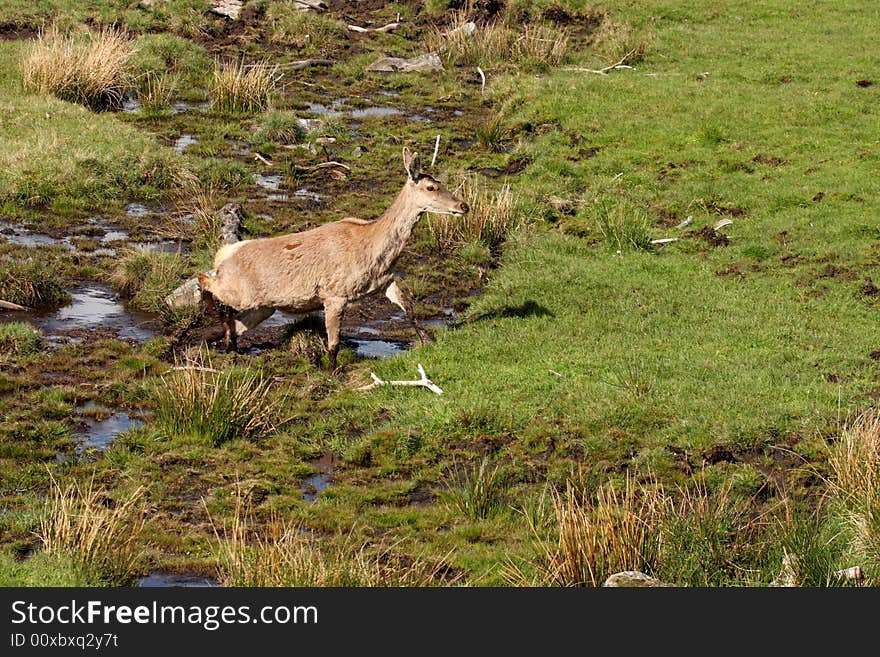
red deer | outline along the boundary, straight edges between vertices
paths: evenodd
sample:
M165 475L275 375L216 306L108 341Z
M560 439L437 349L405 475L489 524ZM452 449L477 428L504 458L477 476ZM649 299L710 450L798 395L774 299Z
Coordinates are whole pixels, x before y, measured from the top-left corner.
M422 342L429 339L414 317L411 303L395 282L392 269L411 236L414 227L424 212L461 216L470 208L434 178L422 171L418 155L403 148L403 162L408 178L396 199L379 218L370 221L349 217L308 230L275 237L247 240L224 246L217 252L214 262L215 275L199 274L199 286L207 306L216 308L224 324L223 349L237 350L237 325L250 329L278 309L294 313L305 313L323 309L330 369L335 371L340 339L340 326L343 313L348 303L383 289L387 298L402 309Z

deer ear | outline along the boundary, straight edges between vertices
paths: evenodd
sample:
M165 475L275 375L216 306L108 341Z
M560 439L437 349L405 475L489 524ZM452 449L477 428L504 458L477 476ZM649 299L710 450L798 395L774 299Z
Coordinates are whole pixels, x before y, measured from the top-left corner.
M411 153L408 148L404 147L403 152L403 161L408 177L415 182L418 178L421 171L421 166L419 157L417 153Z

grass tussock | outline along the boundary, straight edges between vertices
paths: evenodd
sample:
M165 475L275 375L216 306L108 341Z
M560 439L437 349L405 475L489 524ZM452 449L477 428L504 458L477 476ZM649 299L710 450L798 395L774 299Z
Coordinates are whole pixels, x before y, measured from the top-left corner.
M138 86L138 98L142 112L148 115L160 115L170 112L170 106L176 94L179 82L175 75L149 73L140 79Z
M619 199L604 198L594 205L591 210L591 221L596 227L606 246L611 250L619 251L636 250L653 251L650 217L644 209L633 204Z
M93 480L82 486L74 481L63 487L51 474L50 488L45 514L41 520L38 535L45 553L73 563L75 567L88 581L105 584L124 585L132 581L141 552L137 540L145 524L144 491L139 487L123 500L112 500L105 490L95 486Z
M486 519L498 511L502 507L504 495L507 489L506 481L499 464L491 464L488 458L484 457L478 464L455 472L448 486L446 497L450 506L467 518L473 520Z
M281 78L281 73L278 65L272 65L266 62L258 62L254 64L246 64L240 60L215 65L210 95L213 101L212 108L216 113L230 115L255 114L270 109L274 92Z
M225 586L256 587L424 587L453 583L455 578L448 576L448 566L443 559L433 562L405 556L396 551L396 546L353 545L350 537L341 544L333 545L282 519L273 513L262 527L239 490L233 516L229 524L218 524L211 519L214 535L213 547L218 566L220 583Z
M298 143L305 139L306 133L295 112L274 110L267 112L256 119L254 123L254 130L248 138L251 144L273 143L286 145Z
M446 215L428 215L425 225L428 237L435 248L442 250L459 248L467 244L479 242L495 252L516 231L525 225L516 199L509 184L503 185L501 189L496 191L490 189L475 177L468 177L463 182L461 187L456 193L467 202L470 208L468 213L461 217L454 217Z
M0 325L0 355L29 355L38 352L41 348L42 332L25 322L13 322Z
M184 274L184 263L179 255L144 249L128 249L120 253L110 277L114 287L124 295L130 297L132 305L138 308L153 312L161 311L165 306L163 299L179 285Z
M156 417L158 427L169 436L192 438L213 446L218 446L235 439L256 439L275 430L282 399L272 389L271 383L258 371L234 368L221 371L214 368L208 355L201 351L191 361L181 364L160 379L156 392Z
M553 534L549 537L530 520L531 531L536 538L539 557L530 576L514 565L507 574L512 583L519 585L558 586L600 586L610 574L627 570L639 570L650 573L656 572L659 559L659 520L666 501L659 489L639 488L632 477L627 477L622 491L610 483L599 488L594 500L587 498L569 481L564 492L551 491L552 514L555 521Z
M303 11L292 2L272 2L266 10L266 23L269 40L276 44L287 46L305 56L326 57L335 53L338 49L340 39L346 39L347 33L345 25L338 20L310 11Z
M131 81L127 66L129 60L133 53L132 42L125 32L112 28L104 28L99 31L88 31L84 34L64 34L53 25L40 33L26 50L21 64L22 84L26 92L49 95L71 102L78 103L97 111L120 108Z
M862 414L850 425L844 428L838 441L832 448L829 460L831 474L831 490L835 501L834 506L854 560L874 570L880 567L880 411L873 409Z
M558 66L564 62L568 46L568 36L565 30L550 24L536 23L517 25L501 20L485 24L478 24L475 30L470 26L470 19L466 10L458 10L447 28L432 28L425 38L428 51L437 51L446 66L511 67L530 70Z
M59 283L57 274L49 264L36 260L13 261L0 263L0 299L32 308L58 306L69 300L69 295Z

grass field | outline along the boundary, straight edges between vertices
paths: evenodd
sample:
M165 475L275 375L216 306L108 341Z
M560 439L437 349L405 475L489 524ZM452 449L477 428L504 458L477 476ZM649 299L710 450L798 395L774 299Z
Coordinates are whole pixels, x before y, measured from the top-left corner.
M496 18L529 16L570 38L562 61L466 54L442 73L375 75L362 70L378 54L416 55L454 18L444 4L389 6L367 16L381 26L402 10L407 25L397 33L353 37L325 23L327 44L293 43L273 12L254 11L250 32L190 33L184 3L168 3L165 14L104 7L135 32L154 30L176 35L165 45L201 62L188 93L209 95L211 70L204 57L227 61L232 52L275 64L341 51L338 63L287 74L277 94L251 113L98 113L54 98L23 93L17 68L24 42L0 42L0 219L57 228L88 214L117 215L133 200L173 204L195 184L209 189L215 211L227 200L246 204L248 234L273 234L349 214L372 217L390 202L403 180L399 147L409 143L429 162L435 134L442 134L438 173L452 188L469 176L492 194L509 186L517 218L503 243L439 244L423 221L402 274L424 315L442 292L455 298L456 320L433 333L437 341L386 360L363 360L347 349L335 374L315 367L311 341L300 336L253 355L212 354L209 366L224 373L182 382L173 368L188 355L167 333L139 346L106 338L39 351L20 326L0 346L28 337L28 349L0 348L0 496L0 581L31 586L47 568L60 583L128 584L152 569L211 574L226 585L598 585L614 571L637 569L679 586L766 586L775 582L785 554L796 554L798 586L852 585L833 573L860 564L869 586L880 579L876 513L880 331L877 324L880 253L880 131L875 31L880 9L858 3L715 2L706 7L671 1L521 3ZM60 501L47 523L42 497L63 501L70 481L83 485L81 505L97 490L129 513L102 521L138 529L116 564L94 563L83 540L53 541ZM71 412L85 401L138 411L146 420L88 459L56 460L75 445ZM297 129L267 129L315 103L356 96L366 105L390 97L402 116L367 116L355 127L330 118L321 142ZM330 199L312 211L277 203L266 220L245 173L277 173ZM67 286L83 278L111 282L114 262L40 253L55 260ZM419 363L445 394L393 386L358 392L373 371L385 380L416 378ZM169 268L168 290L210 261L211 250L199 247ZM348 180L315 179L308 166L337 158L352 166ZM259 379L258 389L232 422L233 385ZM330 484L309 500L304 485L331 461ZM253 136L264 163L235 154L232 144ZM170 402L185 383L188 403L175 417ZM9 2L24 30L38 15ZM86 19L79 9L52 3L73 24ZM170 148L183 133L198 141L180 155ZM431 107L432 124L402 117ZM471 61L488 61L484 89ZM289 146L310 138L319 154ZM0 255L20 256L20 247L0 244ZM488 30L485 14L471 10L480 30Z

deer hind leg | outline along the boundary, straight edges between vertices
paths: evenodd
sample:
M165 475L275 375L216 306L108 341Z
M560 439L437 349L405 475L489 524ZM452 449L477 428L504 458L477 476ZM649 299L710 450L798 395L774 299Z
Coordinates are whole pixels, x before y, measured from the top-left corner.
M412 304L407 296L398 285L396 281L392 281L385 293L386 297L403 311L407 319L413 326L419 339L422 344L433 342L433 340L421 326L416 319L413 310Z
M336 369L336 358L339 350L340 342L340 334L341 322L346 300L342 298L332 298L324 301L324 321L327 334L327 345L329 368L332 371Z

